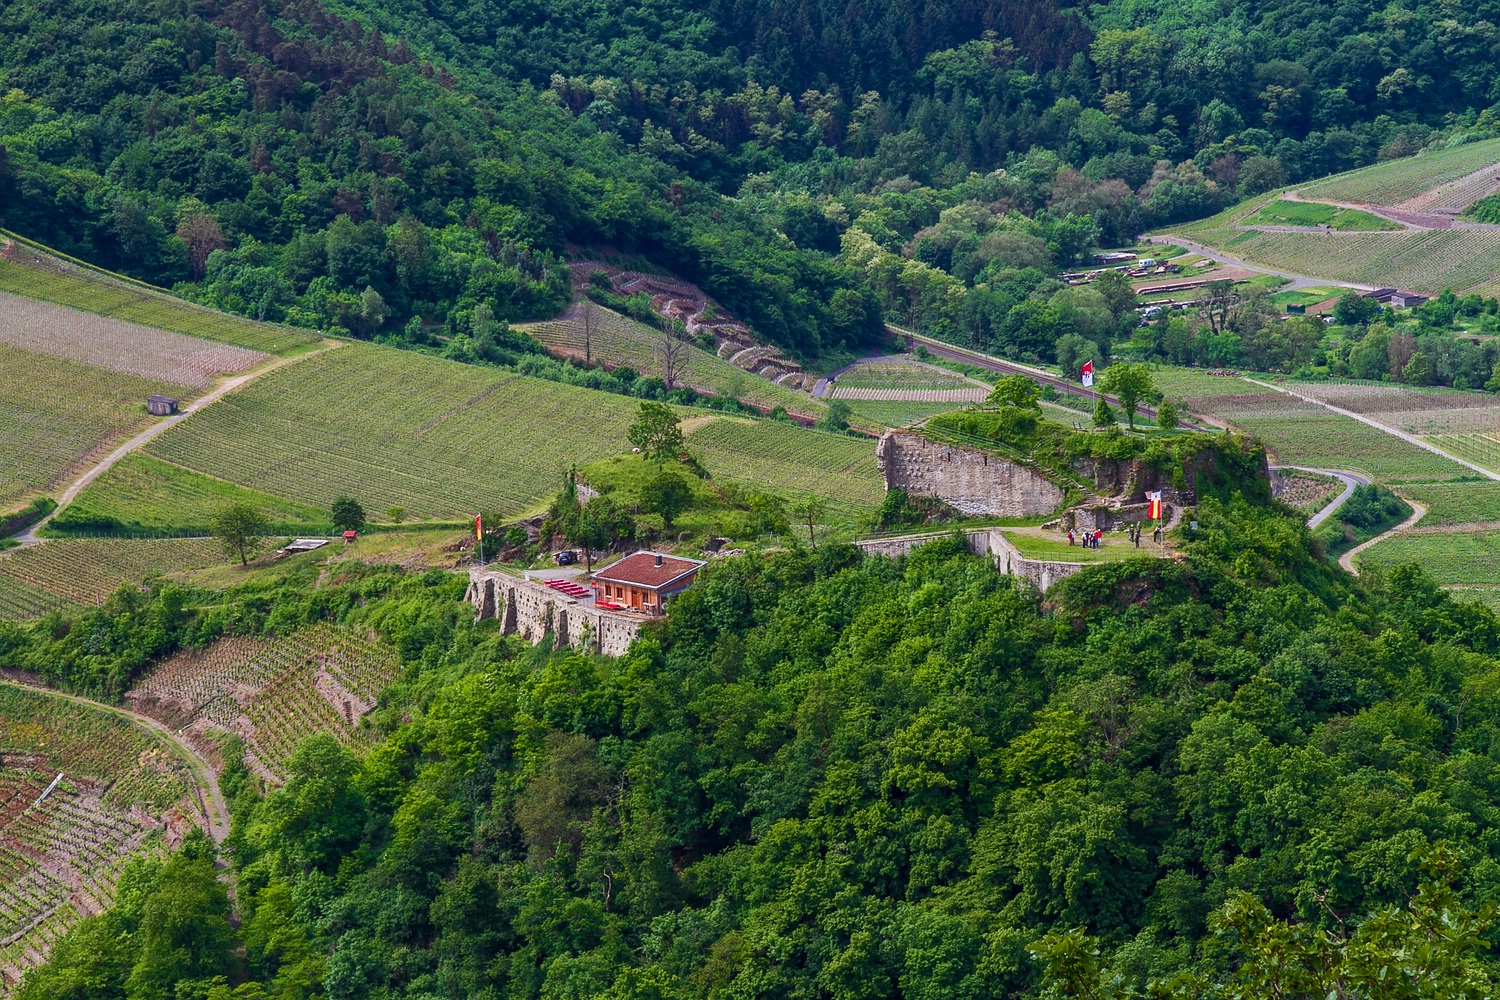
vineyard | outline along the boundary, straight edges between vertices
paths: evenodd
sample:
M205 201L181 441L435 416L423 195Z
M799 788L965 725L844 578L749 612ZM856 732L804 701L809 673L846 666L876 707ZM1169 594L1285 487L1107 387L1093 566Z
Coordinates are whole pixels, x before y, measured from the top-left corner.
M0 343L0 510L31 493L48 489L91 456L95 455L146 420L143 401L151 393L187 394L183 387L38 354Z
M1363 211L1318 203L1278 199L1272 201L1252 215L1243 219L1240 224L1246 226L1302 226L1307 227L1324 226L1341 231L1388 231L1401 229L1401 225Z
M1396 233L1369 233L1263 232L1221 228L1193 231L1192 237L1210 246L1219 246L1253 263L1301 274L1314 274L1328 279L1416 289L1436 293L1448 287L1462 291L1494 281L1500 266L1500 230L1444 229Z
M515 325L514 329L530 335L554 354L583 360L587 352L594 364L603 364L611 368L626 366L648 376L661 377L661 364L656 352L662 336L658 330L596 305L592 307L593 327L586 352L584 324L573 309L566 318L537 323ZM709 351L688 343L681 364L680 381L702 392L729 397L767 407L782 406L800 413L819 408L807 395L746 371Z
M1301 196L1382 205L1396 205L1500 162L1500 140L1488 140L1389 161L1334 176L1302 188Z
M156 329L121 320L0 292L0 343L20 348L152 379L200 389L210 386L218 375L246 370L269 358L268 354Z
M1373 546L1355 558L1361 567L1378 567L1389 569L1402 564L1413 563L1422 567L1433 580L1442 585L1465 584L1500 584L1500 531L1445 533L1410 533L1397 535Z
M624 433L639 404L627 398L375 346L353 345L272 372L172 428L147 447L149 454L230 482L322 509L356 485L363 508L375 518L392 506L402 506L410 518L448 518L469 515L479 509L518 514L554 490L565 468L629 449Z
M282 534L330 534L331 529L328 512L225 482L137 452L112 467L90 485L50 524L53 530L89 532L109 528L138 535L207 534L214 515L226 505L235 502L251 504L265 515L272 531Z
M209 565L225 559L216 542L205 538L183 539L126 540L116 539L61 539L0 554L0 619L20 620L39 616L51 610L73 610L100 605L123 584L139 584L152 576Z
M10 685L0 685L0 995L5 995L29 966L39 963L59 937L82 918L110 906L121 871L132 858L163 851L203 816L191 792L192 778L187 765L169 743L111 713Z
M369 734L358 725L383 688L395 677L400 667L395 651L371 637L330 625L318 625L279 639L232 638L218 641L206 650L183 653L163 663L125 697L138 711L201 736L205 729L215 728L237 733L245 739L247 765L272 781L280 781L297 743L314 732L328 732L349 747L361 748L370 742Z
M287 354L306 349L321 339L313 332L266 324L206 308L161 292L119 280L19 245L11 258L0 259L0 290L132 323L272 354Z
M1152 367L1151 373L1154 384L1168 398L1179 401L1203 399L1211 408L1213 398L1224 396L1243 397L1258 395L1273 396L1275 391L1247 381L1241 377L1210 375L1207 370L1162 365Z
M880 505L884 494L884 482L876 467L873 440L804 429L776 422L718 418L689 433L687 440L689 449L717 479L734 480L799 495L821 496L848 513Z
M1366 424L1281 394L1247 395L1198 400L1195 408L1208 412L1261 439L1273 450L1279 462L1322 468L1351 468L1384 482L1456 479L1470 474L1467 469Z
M894 428L907 426L939 413L947 412L955 408L954 404L937 402L889 401L866 400L849 400L851 411L860 422L868 422L884 427Z
M855 366L837 377L833 386L839 394L847 390L894 390L899 391L962 390L986 392L988 387L978 385L972 380L932 365L901 361L881 361Z
M1500 523L1500 483L1489 481L1466 481L1439 483L1413 483L1401 487L1401 495L1425 507L1427 511L1420 523L1422 527L1470 524Z

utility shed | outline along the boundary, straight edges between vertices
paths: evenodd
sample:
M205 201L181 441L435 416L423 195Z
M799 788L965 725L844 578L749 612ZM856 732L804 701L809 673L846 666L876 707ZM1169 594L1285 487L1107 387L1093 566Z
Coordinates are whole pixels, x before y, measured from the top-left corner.
M150 414L158 416L169 416L178 413L179 399L160 395L150 395L147 400L147 409Z
M701 561L641 550L594 574L595 601L599 606L614 607L654 615L664 614L668 599L682 592L694 582L697 572L706 564Z

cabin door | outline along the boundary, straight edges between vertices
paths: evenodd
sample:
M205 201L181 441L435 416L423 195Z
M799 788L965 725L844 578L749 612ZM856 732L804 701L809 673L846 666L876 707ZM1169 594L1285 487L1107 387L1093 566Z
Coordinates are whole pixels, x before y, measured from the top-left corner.
M638 610L642 607L642 602L640 592L631 587L630 594L631 608Z

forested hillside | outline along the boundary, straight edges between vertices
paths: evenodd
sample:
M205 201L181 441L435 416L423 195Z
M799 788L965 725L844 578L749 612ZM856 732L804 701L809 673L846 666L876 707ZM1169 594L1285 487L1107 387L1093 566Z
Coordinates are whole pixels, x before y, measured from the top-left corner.
M870 341L882 308L897 321L1050 359L1054 344L1034 331L1043 322L1101 343L1120 317L1087 289L1057 304L1045 272L1145 227L1205 215L1249 193L1492 131L1497 15L1488 5L1384 7L1371 3L1103 4L1076 7L997 0L970 4L714 3L406 3L220 0L16 0L0 12L0 224L89 260L256 317L413 344L464 331L491 336L487 317L539 319L559 311L568 292L561 260L571 246L612 246L698 282L767 339L810 357Z
M232 765L221 780L232 803L238 932L197 848L164 866L127 874L117 907L73 932L18 993L23 1000L117 997L244 998L911 998L1043 995L1048 978L1086 996L1200 997L1482 997L1500 980L1485 951L1488 905L1500 895L1495 842L1498 622L1486 608L1454 603L1416 570L1358 585L1316 558L1294 516L1236 500L1201 504L1188 562L1139 560L1089 569L1041 600L952 541L936 541L901 561L867 559L840 545L725 562L678 602L663 627L618 660L529 646L472 617L460 577L356 567L314 590L315 566L287 585L196 596L168 586L149 598L126 590L102 611L22 628L0 625L0 655L83 691L131 683L147 657L228 633L290 632L320 620L377 630L399 650L404 670L374 711L380 744L361 759L324 737L305 742L277 790Z

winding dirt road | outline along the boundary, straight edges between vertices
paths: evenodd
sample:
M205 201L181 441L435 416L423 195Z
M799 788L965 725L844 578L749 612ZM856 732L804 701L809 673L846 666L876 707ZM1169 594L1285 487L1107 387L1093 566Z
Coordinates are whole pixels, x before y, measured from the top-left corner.
M1358 576L1359 572L1355 565L1354 560L1357 555L1380 542L1412 529L1426 513L1426 508L1410 499L1406 501L1413 509L1413 514L1403 522L1383 533L1352 548L1338 559L1340 566L1353 575Z

